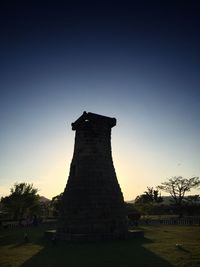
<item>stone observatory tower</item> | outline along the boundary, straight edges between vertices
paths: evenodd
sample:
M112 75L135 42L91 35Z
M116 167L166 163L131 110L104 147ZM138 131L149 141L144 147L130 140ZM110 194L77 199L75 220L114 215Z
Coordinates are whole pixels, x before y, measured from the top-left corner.
M70 172L67 184L63 195L57 231L57 238L65 240L101 240L125 238L128 233L123 196L119 185L117 179L112 159L111 144L111 128L116 125L116 119L88 112L84 112L72 125L72 130L76 130L74 152L70 168Z

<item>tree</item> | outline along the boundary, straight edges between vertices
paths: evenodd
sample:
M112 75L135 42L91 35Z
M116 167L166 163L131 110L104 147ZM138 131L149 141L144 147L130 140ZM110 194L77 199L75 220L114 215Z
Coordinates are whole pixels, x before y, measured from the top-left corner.
M190 191L191 189L199 187L200 183L199 177L185 178L184 178L181 176L177 176L170 178L165 182L161 183L161 185L157 187L159 189L170 194L173 199L173 200L176 205L176 206L181 207L184 199L185 197L185 193Z
M147 191L146 191L141 195L137 196L135 200L135 204L139 204L152 203L159 203L163 201L162 197L161 196L161 195L158 190L156 190L152 187L147 187Z
M37 195L38 189L34 188L33 184L21 183L16 183L10 190L10 195L2 198L1 202L6 210L12 214L13 219L18 220L22 219L27 216L30 216L34 214L39 213L38 212L40 208L39 195Z
M200 213L200 199L199 195L190 195L186 197L184 201L184 208L188 215L199 215Z
M200 203L200 196L198 195L190 195L185 198L187 204L192 205L199 205Z
M159 211L160 213L160 204L163 200L161 196L160 192L152 187L147 187L147 190L142 194L136 197L134 204L135 207L140 213L145 214L152 214Z
M51 202L51 206L53 209L53 215L57 217L59 213L61 205L63 194L63 193L60 194L52 198Z

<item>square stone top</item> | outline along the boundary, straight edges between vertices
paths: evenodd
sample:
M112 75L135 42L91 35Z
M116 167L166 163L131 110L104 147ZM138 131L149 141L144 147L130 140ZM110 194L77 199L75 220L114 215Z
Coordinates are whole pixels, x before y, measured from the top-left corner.
M77 128L78 128L86 123L90 122L93 123L101 125L105 125L110 127L111 128L115 126L116 124L116 119L114 118L109 117L93 113L84 111L82 115L73 123L71 124L72 126L72 130L77 130Z

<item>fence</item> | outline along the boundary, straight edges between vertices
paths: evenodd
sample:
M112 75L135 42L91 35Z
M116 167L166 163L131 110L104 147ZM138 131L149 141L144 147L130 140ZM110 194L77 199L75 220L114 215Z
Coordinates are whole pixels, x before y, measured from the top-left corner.
M22 221L18 222L20 221L4 221L1 223L1 227L5 229L13 229L19 227L29 227L33 226L33 222L32 221L22 220ZM40 225L44 225L50 227L56 227L57 220L55 219L43 219L43 220L38 222L37 224Z
M200 226L200 217L186 217L182 218L178 218L158 219L143 219L139 221L139 224L142 225L196 225Z
M186 225L190 226L191 225L195 225L200 226L200 216L196 217L191 217L177 218L157 219L142 219L138 221L133 221L135 222L130 223L130 225L155 225ZM27 223L25 220L20 222L18 221L5 221L1 223L1 226L2 228L11 229L19 227L30 227L34 224L30 223ZM39 223L39 225L43 225L54 228L56 227L57 220L55 219L46 219Z

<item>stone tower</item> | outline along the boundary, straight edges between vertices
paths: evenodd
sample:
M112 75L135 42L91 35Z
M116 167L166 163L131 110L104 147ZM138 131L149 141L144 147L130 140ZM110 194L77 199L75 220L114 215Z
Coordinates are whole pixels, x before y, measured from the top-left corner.
M112 159L111 144L111 128L116 125L116 119L92 113L88 113L84 112L72 125L72 130L76 130L74 152L70 168L70 172L67 184L64 191L60 213L60 217L58 222L57 235L59 239L68 240L99 240L124 238L127 234L127 226L123 196L119 185L117 179Z

